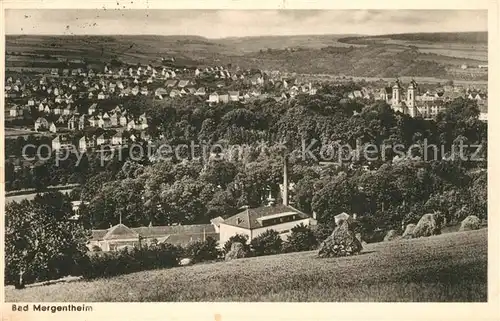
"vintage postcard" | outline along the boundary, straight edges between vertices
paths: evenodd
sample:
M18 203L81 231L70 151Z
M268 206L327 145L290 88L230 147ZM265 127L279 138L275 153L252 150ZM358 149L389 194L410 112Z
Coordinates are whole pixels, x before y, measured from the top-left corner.
M2 243L5 320L46 319L182 319L227 320L247 318L282 319L498 319L498 220L492 192L495 150L488 150L488 138L494 139L495 105L498 101L498 3L393 3L376 7L366 1L334 6L324 2L206 2L172 3L122 1L72 5L63 2L37 1L29 3L2 3L3 119ZM265 307L262 302L289 303Z

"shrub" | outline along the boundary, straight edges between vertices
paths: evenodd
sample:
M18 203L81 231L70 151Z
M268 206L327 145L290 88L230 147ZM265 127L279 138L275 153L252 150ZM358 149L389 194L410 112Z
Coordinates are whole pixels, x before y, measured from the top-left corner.
M317 247L318 243L316 238L312 230L307 226L301 223L301 224L296 226L291 229L291 234L287 240L284 244L284 252L295 252L312 250Z
M236 242L241 243L244 247L245 251L247 251L247 253L250 249L247 243L248 241L248 236L246 235L241 234L237 234L235 235L230 237L226 243L225 242L224 247L223 249L224 253L228 253L230 250L231 252L232 244Z
M255 238L251 242L251 247L253 251L256 256L268 255L277 254L281 253L282 251L283 242L278 232L274 230L270 229L261 234Z
M141 249L135 248L131 250L125 248L119 251L113 252L98 252L88 257L82 269L82 274L84 278L89 279L110 277L144 270L173 267L178 265L179 259L182 249L176 246L169 244L159 244L161 245L149 247L145 246Z
M354 231L350 225L348 221L343 221L333 232L326 240L322 242L319 248L318 255L320 257L330 257L343 256L355 254L359 253L362 250L362 246L360 242L356 237Z
M322 242L332 234L335 226L331 226L326 224L318 224L315 229L314 232L315 237L318 243Z
M461 225L459 231L477 230L478 229L481 227L481 221L477 216L471 215L469 216L467 216L461 223Z
M244 245L242 243L238 242L234 242L231 246L231 250L230 251L226 253L225 258L226 261L230 261L230 260L242 258L247 257L249 253L245 249Z
M414 224L408 224L405 229L404 234L403 232L402 238L405 239L413 238L413 232L415 228L416 225Z
M396 230L389 230L384 238L385 243L386 242L395 240L399 238L400 238Z
M414 237L418 238L419 237L426 237L434 235L437 235L441 233L441 225L440 221L439 214L424 214L419 221L415 227L412 233Z
M217 241L211 237L207 237L205 241L199 241L188 244L185 250L185 255L191 259L193 263L205 261L216 260L219 256L220 252L217 248Z

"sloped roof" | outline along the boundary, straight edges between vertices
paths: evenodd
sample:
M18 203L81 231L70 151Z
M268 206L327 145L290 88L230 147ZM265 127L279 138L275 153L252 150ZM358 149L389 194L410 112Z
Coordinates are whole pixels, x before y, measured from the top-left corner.
M92 230L92 240L102 240L108 231L109 230ZM84 138L86 137L81 137Z
M126 239L131 238L135 238L139 237L139 234L121 223L110 228L104 236L103 239L106 240Z
M122 224L118 224L106 230L92 230L92 240L115 240L137 238L140 236L144 238L155 238L159 240L165 239L165 242L173 244L186 244L192 241L198 241L210 236L218 241L219 236L212 224L187 225L169 226L155 226L145 227L129 228Z
M139 234L143 237L156 237L170 235L171 237L177 235L194 235L198 234L203 235L203 233L208 234L215 233L215 228L210 224L199 224L197 225L187 225L165 226L160 226L142 227L132 228L132 230Z
M171 87L176 86L174 85L178 82L176 81L178 80L170 79L166 81L165 84L167 87Z
M178 87L184 87L188 85L189 84L189 80L180 80L178 83Z
M256 229L264 226L257 220L262 217L267 216L283 213L291 212L295 213L299 215L300 219L305 219L310 217L308 215L290 206L279 204L279 205L249 209L247 209L231 217L220 223L243 228L248 229Z
M224 219L220 216L217 217L210 220L211 223L217 226L219 226L221 222L224 222Z

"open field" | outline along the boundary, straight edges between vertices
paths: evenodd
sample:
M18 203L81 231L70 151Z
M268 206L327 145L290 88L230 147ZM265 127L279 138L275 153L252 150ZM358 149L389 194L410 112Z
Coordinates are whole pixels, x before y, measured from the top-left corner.
M462 33L431 33L409 34L401 34L374 36L348 37L337 40L342 43L362 45L394 45L404 47L416 47L420 53L432 53L437 55L433 56L438 60L442 60L442 58L448 58L451 64L456 58L468 59L470 64L472 62L485 64L488 60L487 32L464 32Z
M265 70L279 70L285 72L339 74L361 77L398 77L402 76L419 77L450 78L468 80L487 80L487 74L462 75L447 72L447 67L456 67L464 63L474 66L487 63L487 33L469 34L456 33L451 35L445 34L418 34L402 36L396 35L388 35L381 37L371 37L336 35L254 37L211 39L195 36L37 36L7 36L6 41L6 70L28 70L46 67L75 68L83 62L75 63L74 59L84 57L87 63L97 65L103 68L103 64L114 58L126 63L160 63L162 58L175 57L177 65L188 67L222 65L230 64L244 68L253 68L258 67ZM48 58L68 58L69 63Z
M487 301L487 229L468 232L453 232L428 238L371 244L367 245L360 255L351 257L320 259L316 257L316 252L304 252L262 257L160 270L140 272L108 279L42 286L16 290L11 287L6 288L6 302L61 301L96 302L133 301L365 301L417 301L480 302Z

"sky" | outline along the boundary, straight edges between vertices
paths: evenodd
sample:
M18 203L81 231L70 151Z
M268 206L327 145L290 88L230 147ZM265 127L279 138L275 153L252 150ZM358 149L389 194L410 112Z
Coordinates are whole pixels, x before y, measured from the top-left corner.
M381 34L423 32L487 31L487 10L238 10L147 10L143 9L115 10L90 9L82 10L56 9L29 10L9 9L5 11L6 34L69 35L110 35L114 34L153 35L195 35L212 38L276 35L350 34Z

